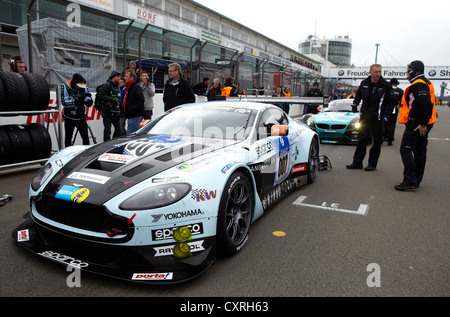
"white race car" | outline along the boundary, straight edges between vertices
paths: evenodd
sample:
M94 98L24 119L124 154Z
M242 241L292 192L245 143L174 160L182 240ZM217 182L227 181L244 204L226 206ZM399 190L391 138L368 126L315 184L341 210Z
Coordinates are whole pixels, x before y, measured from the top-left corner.
M31 208L27 220L14 231L13 236L20 245L44 258L92 272L132 281L151 283L175 283L193 278L204 272L216 259L216 252L233 254L241 250L247 241L250 225L272 205L290 191L314 181L319 170L332 166L326 157L319 157L319 139L317 134L305 125L294 120L276 106L252 102L217 101L177 107L154 119L134 134L121 137L93 146L71 146L54 155L32 180L29 195Z

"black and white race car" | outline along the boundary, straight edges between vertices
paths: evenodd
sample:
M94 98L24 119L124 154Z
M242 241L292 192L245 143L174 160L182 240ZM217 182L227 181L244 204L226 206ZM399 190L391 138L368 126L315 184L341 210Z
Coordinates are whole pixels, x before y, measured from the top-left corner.
M305 125L294 120L276 106L252 102L219 101L181 106L169 111L147 124L135 134L124 136L93 146L71 146L54 155L32 180L29 195L31 208L26 221L13 232L13 237L20 245L44 258L92 272L132 281L151 283L175 283L193 278L204 272L216 259L216 252L233 254L241 250L247 241L250 224L263 215L266 210L287 193L303 185L313 183L319 170L330 164L326 157L319 157L319 139L317 134Z

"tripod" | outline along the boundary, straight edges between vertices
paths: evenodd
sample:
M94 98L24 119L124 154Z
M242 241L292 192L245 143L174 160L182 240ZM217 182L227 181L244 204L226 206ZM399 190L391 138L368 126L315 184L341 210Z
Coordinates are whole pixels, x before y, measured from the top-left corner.
M88 132L93 142L93 144L96 144L97 142L96 138L93 133L91 128L87 120L86 121L88 129ZM78 126L76 126L75 135L74 133L73 141L72 139L71 145L74 145L79 131L78 130Z

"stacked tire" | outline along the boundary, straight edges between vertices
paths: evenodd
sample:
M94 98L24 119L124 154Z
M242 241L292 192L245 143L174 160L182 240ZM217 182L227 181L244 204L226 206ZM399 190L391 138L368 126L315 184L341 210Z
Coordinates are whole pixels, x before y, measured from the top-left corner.
M43 111L47 109L50 101L50 87L44 77L40 75L31 73L20 73L0 71L0 116L2 111L12 111L16 112L29 111Z
M52 146L51 142L51 138L47 130L43 125L35 123L22 125L6 125L0 126L0 165L12 164L17 163L49 158L51 153Z

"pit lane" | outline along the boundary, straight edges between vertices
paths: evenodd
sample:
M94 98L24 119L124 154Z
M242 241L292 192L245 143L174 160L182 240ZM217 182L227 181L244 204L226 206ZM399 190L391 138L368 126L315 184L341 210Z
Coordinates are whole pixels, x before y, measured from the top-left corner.
M399 153L399 146L404 127L397 125L394 147L383 144L377 171L347 170L345 165L350 163L354 152L354 146L321 144L321 153L329 157L333 166L332 170L322 171L313 185L303 187L286 197L251 227L250 239L240 253L231 258L219 258L207 272L195 280L180 285L166 286L153 286L136 284L81 272L81 287L67 287L68 274L63 266L47 261L24 250L12 239L11 232L23 221L22 216L30 208L27 199L29 182L40 166L34 165L0 172L0 195L9 194L14 198L0 209L0 246L2 253L0 260L0 296L40 296L133 297L138 296L189 297L228 297L371 296L429 296L446 297L450 295L449 255L450 217L448 210L450 203L450 169L448 165L450 154L450 107L438 107L438 122L430 133L427 168L420 188L414 192L397 192L393 186L401 182L403 167ZM364 215L339 211L343 210L356 211L362 203L370 207ZM378 273L379 286L371 284L373 274ZM294 204L303 195L302 204ZM373 267L379 268L376 273Z

